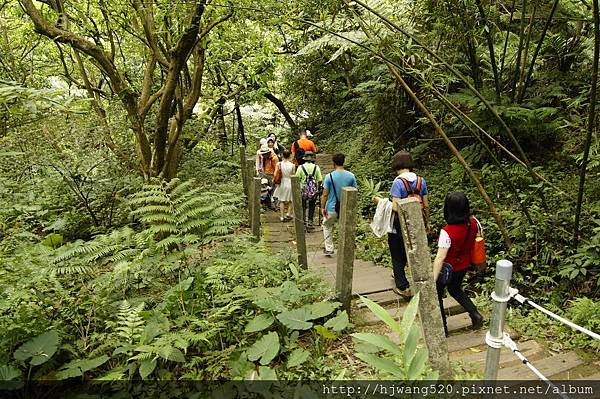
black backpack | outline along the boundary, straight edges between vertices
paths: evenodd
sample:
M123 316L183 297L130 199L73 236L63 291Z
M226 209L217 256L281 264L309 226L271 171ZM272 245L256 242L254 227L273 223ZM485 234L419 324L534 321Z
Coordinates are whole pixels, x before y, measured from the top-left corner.
M298 141L295 141L293 144L294 154L295 154L294 159L298 162L296 163L301 164L303 163L303 159L305 154L305 150L299 146Z

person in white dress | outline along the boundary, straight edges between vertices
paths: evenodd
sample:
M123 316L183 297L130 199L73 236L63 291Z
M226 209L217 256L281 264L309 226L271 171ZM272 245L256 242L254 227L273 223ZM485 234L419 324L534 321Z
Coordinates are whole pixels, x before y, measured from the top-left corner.
M295 172L295 166L291 161L292 153L288 150L284 150L282 154L283 161L279 163L277 167L280 169L277 173L281 173L281 181L277 188L276 188L274 196L280 199L280 221L290 220L293 218L292 197L292 192L291 177Z

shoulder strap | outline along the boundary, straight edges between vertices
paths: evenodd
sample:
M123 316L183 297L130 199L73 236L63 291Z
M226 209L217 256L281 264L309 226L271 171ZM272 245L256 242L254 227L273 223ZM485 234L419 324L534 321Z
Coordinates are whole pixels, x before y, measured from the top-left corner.
M307 177L308 175L308 174L304 166L304 164L299 166L301 167L301 168L303 172Z
M419 196L421 195L422 181L422 180L421 176L417 176L416 191Z
M407 191L407 193L408 195L413 194L413 190L409 183L408 182L405 178L399 177L399 178L403 183Z
M315 176L317 167L316 164L313 164L313 170L311 175L314 179Z
M336 199L336 202L339 202L337 195L336 190L334 183L333 176L332 177L333 172L332 171L329 175L333 188L334 195Z
M298 149L299 145L297 140L293 143L292 147L294 148L294 152L296 152Z
M470 231L471 221L469 216L469 220L467 222L467 227L464 240L460 251L458 256L456 257L460 260L463 256L464 255L467 241L470 235Z

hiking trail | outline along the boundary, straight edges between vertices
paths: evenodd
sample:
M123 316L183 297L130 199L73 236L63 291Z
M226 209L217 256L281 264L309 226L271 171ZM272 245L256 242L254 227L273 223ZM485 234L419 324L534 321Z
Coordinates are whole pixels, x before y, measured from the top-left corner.
M444 300L444 310L448 316L447 321L450 335L447 339L449 356L454 368L461 367L466 371L479 373L483 376L487 349L485 338L488 323L478 330L471 330L471 319L464 309L449 295ZM548 349L544 344L532 339L521 337L506 328L523 355L543 374L551 380L600 380L600 361L584 360L576 351L554 352ZM402 317L408 302L393 292L394 282L391 267L376 266L373 262L355 259L353 278L353 296L362 295L372 300L385 308L391 316L398 320ZM278 212L270 211L261 215L262 240L273 253L296 251L294 222L280 222ZM317 224L319 210L317 201L314 231L306 233L307 254L309 269L317 273L327 282L335 286L337 254L331 257L325 256L323 252L324 240L321 226ZM498 380L538 380L537 376L529 369L508 349L504 347L501 351ZM357 327L373 325L385 325L361 303L357 301L353 308L352 320ZM323 177L333 170L332 154L317 154L317 164L321 168ZM397 343L399 339L388 330L388 336ZM489 323L489 314L484 314L485 319Z

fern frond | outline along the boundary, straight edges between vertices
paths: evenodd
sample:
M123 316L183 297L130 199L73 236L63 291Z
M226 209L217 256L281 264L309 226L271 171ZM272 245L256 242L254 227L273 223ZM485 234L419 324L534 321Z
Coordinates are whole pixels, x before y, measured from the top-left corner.
M151 214L147 214L140 217L140 220L144 223L151 224L159 222L165 222L171 224L175 224L177 223L177 219L174 215L166 213L155 213Z
M170 214L174 211L173 210L170 206L166 205L149 205L136 209L130 213L133 216L148 214L160 213L165 214Z

